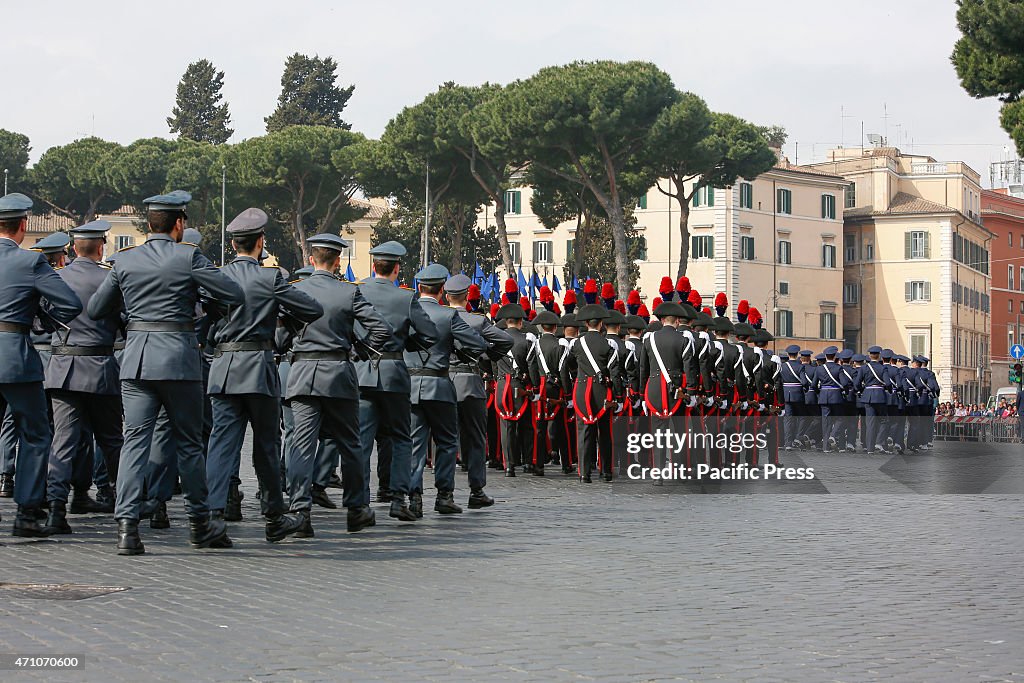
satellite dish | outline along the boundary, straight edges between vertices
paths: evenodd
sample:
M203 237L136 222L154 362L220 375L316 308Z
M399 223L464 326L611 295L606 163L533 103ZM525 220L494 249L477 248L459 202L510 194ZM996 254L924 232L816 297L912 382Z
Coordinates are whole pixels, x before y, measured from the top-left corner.
M878 146L884 143L884 139L882 135L872 133L867 135L868 141L874 146Z

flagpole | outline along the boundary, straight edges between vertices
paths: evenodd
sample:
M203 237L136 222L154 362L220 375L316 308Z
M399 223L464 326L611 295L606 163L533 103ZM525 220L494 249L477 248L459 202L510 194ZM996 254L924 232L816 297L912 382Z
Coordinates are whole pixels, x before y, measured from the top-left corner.
M423 235L421 244L422 246L422 267L426 267L429 263L429 235L431 216L429 175L430 171L429 166L429 160L426 164L425 189L425 218Z

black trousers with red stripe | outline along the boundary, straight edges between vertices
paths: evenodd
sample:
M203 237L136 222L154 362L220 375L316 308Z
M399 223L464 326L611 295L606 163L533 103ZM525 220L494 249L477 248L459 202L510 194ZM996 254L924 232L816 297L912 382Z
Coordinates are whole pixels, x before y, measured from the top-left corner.
M606 411L595 423L587 424L577 416L577 444L581 475L589 476L598 462L602 473L611 474L614 457L610 415Z

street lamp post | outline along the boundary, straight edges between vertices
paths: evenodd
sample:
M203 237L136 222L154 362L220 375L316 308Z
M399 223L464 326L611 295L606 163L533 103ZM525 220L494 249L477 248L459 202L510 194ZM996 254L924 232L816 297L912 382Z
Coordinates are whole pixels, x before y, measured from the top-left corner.
M222 267L225 264L226 250L226 165L222 163L222 186L221 227L221 257L220 261Z
M9 169L5 167L4 172L4 196L8 195L8 183Z

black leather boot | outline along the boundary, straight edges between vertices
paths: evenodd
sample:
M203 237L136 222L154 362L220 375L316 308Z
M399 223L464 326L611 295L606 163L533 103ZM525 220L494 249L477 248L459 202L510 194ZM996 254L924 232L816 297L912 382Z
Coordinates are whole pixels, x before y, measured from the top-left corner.
M189 521L190 533L190 542L194 548L229 548L233 546L227 534L227 529L224 521L211 518L207 515L199 517L190 517Z
M275 516L268 516L266 521L265 530L265 535L268 542L275 543L281 541L290 535L295 534L301 530L307 521L301 515L295 514L279 514Z
M14 491L14 473L4 473L0 475L0 498L12 498Z
M505 477L513 478L516 477L516 470L514 466L505 470Z
M326 483L326 488L334 488L343 489L343 482L340 476L337 471L333 471L331 475L327 484Z
M462 508L455 503L452 491L439 491L436 498L434 510L440 514L458 514L463 512Z
M298 538L310 538L314 537L315 533L311 523L310 509L298 511L297 513L302 522L299 530L294 534Z
M77 488L73 494L69 512L72 514L87 514L107 511L105 506L99 503L89 495L88 489L82 490Z
M381 503L392 502L394 498L394 494L389 490L385 488L378 488L376 495L376 502Z
M347 530L350 532L356 532L368 527L375 526L375 512L367 505L352 507L348 509L347 518Z
M314 483L311 488L311 498L313 503L319 506L329 509L336 509L338 506L329 496L326 492L325 488Z
M13 524L12 535L20 537L45 537L50 535L47 529L39 524L39 509L34 507L18 506L17 513Z
M109 514L114 512L116 500L116 496L113 488L109 484L98 488L96 498L97 505L103 508L99 511Z
M145 549L138 531L138 520L118 519L118 536L117 553L120 555L139 555L144 554Z
M159 502L154 510L150 519L150 527L153 529L166 529L170 527L169 516L168 517L166 502Z
M390 517L395 518L401 521L415 521L417 518L416 514L412 511L406 503L404 496L398 495L394 495L391 499L389 514Z
M62 502L52 501L49 508L49 514L46 521L44 529L49 535L66 534L72 534L72 529L66 519L66 504Z
M414 492L409 495L409 508L416 518L422 518L423 512L422 493Z
M488 507L494 505L494 499L486 494L482 488L478 488L472 490L468 503L469 509L478 509Z
M240 490L237 484L232 484L229 490L228 496L224 513L224 520L234 522L243 520L241 506L244 495Z

